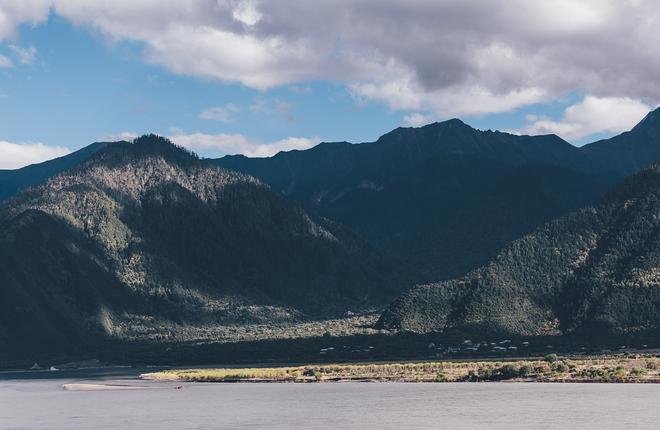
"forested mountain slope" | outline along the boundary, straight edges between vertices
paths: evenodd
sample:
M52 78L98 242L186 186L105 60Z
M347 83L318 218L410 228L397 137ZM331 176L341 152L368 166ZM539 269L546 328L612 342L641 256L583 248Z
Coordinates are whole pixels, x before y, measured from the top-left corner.
M0 210L0 341L16 348L71 351L72 345L87 345L102 337L121 338L151 324L167 321L185 325L271 323L337 315L349 310L384 305L410 284L411 275L396 260L390 259L335 223L309 214L252 177L209 165L158 136L145 136L133 142L112 143L75 168L11 199Z
M517 136L506 133L476 130L457 119L416 128L399 128L383 136L375 142L362 144L336 143L321 144L309 150L280 153L270 158L225 157L215 161L222 166L254 175L289 197L320 214L343 223L368 239L416 267L431 280L446 279L461 275L485 263L505 245L545 222L591 202L620 178L602 167L581 150L555 136Z
M660 160L660 110L655 110L629 132L579 148L574 147L556 136L516 136L506 133L475 130L457 119L416 128L398 128L370 144L324 143L308 150L284 152L269 158L252 158L233 156L204 161L255 176L275 190L296 201L309 211L345 225L384 251L395 255L422 274L427 281L449 279L460 276L492 259L502 247L548 221L592 202L624 177ZM15 194L18 190L34 185L83 161L105 144L91 146L65 157L14 171L0 171L0 201Z
M597 204L583 209L546 224L503 249L492 262L460 279L415 287L401 296L388 308L379 321L381 327L421 331L440 331L452 327L526 335L553 333L579 333L593 335L631 332L660 327L660 166L654 166L635 175L613 190Z

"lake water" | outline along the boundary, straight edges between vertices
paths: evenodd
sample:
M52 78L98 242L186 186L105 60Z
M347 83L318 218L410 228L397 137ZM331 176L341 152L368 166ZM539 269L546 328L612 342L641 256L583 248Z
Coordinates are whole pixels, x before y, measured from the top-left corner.
M113 428L122 429L359 429L531 429L618 429L622 428L657 429L660 425L660 385L493 383L432 384L412 383L242 384L182 384L184 389L173 389L180 384L145 382L134 379L103 379L100 383L135 385L140 389L103 391L69 391L62 388L65 383L99 383L98 378L8 379L6 375L0 382L0 428L97 429Z

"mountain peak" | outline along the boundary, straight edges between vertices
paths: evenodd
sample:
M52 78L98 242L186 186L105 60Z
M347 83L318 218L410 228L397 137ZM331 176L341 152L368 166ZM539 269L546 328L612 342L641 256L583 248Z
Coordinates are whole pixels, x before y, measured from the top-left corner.
M477 130L457 118L453 118L442 122L435 122L419 127L399 127L381 136L377 141L396 140L396 141L413 136L424 136L430 133L432 134L450 132L471 132Z
M460 119L456 118L452 118L444 121L430 123L420 127L413 127L413 129L428 130L477 130L472 127L464 122Z
M104 148L96 153L90 160L91 162L118 163L124 162L130 160L142 159L157 156L161 157L169 162L178 163L188 165L198 162L199 158L196 154L182 147L175 144L166 138L155 134L146 134L136 138L132 142L124 141L120 141L109 144Z
M426 127L438 126L447 127L464 127L473 128L467 124L460 119L458 118L453 118L451 119L439 122L435 122L428 125Z
M660 130L660 106L654 110L648 113L632 130L635 131L652 129L656 130Z

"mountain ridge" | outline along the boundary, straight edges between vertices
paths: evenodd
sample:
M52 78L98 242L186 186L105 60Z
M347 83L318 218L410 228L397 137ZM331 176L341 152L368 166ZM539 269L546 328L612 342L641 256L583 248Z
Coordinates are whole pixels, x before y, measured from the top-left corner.
M78 341L82 349L102 339L148 339L150 331L163 332L162 326L173 325L202 337L205 324L228 326L269 322L273 324L341 314L347 310L382 306L406 286L412 275L400 263L375 249L336 223L311 215L250 176L212 166L157 136L144 136L132 142L113 145L100 151L78 166L16 196L0 207L0 305L5 333L0 333L11 345L28 350L54 346L43 337L72 339L60 346L65 349Z
M613 172L619 171L621 175L626 176L643 169L660 160L660 121L660 107L648 113L635 127L630 130L608 139L604 139L585 145L581 149L605 168Z
M0 170L0 203L24 189L38 184L57 174L69 169L75 166L89 157L99 150L107 146L111 142L96 142L64 156L40 163L33 164L17 169L10 169Z
M660 159L660 133L655 137L657 111L652 112L631 131L612 138L579 148L554 135L520 136L498 131L478 131L457 118L420 127L400 127L381 136L377 141L358 144L343 142L322 143L310 149L284 152L265 158L230 156L202 161L257 177L273 189L318 215L338 222L353 230L373 244L416 268L428 280L452 279L482 265L507 243L549 220L591 202L624 176ZM640 135L647 136L649 143L629 145L630 138L638 139ZM68 169L82 160L65 157ZM492 216L481 215L489 212L494 202L499 208ZM0 199L3 183L0 171ZM38 175L25 186L42 178ZM85 160L85 151L81 149L81 159ZM58 173L50 169L47 176ZM86 157L94 155L93 147ZM532 208L528 201L536 201Z
M417 268L430 279L450 279L486 262L505 244L551 218L590 202L617 180L593 161L580 149L554 135L520 136L502 132L477 130L457 119L418 127L398 128L380 137L377 141L359 144L322 144L305 151L281 152L272 157L255 159L231 156L210 161L224 167L253 175L313 212L343 223L372 242ZM477 203L492 200L497 195L502 210L490 218L481 216L490 209ZM538 201L538 208L530 208L528 215L520 212L530 198ZM454 225L463 220L473 227L473 231L458 231ZM541 186L535 193L525 184L528 180ZM497 190L493 184L505 184L513 189L513 194L503 186ZM470 248L481 242L482 251L473 252ZM574 179L573 185L566 182L564 176ZM492 226L507 226L493 232ZM414 231L418 228L425 228L418 236ZM547 201L539 200L538 196L547 196Z

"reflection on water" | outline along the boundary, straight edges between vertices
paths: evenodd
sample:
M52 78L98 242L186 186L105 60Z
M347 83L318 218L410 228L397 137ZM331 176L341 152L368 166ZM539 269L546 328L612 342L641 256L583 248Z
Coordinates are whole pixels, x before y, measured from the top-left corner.
M475 383L451 384L349 383L305 384L186 384L145 382L134 378L110 379L90 379L86 377L58 379L0 380L0 428L96 428L146 429L150 428L305 429L344 429L363 428L386 429L421 428L473 429L478 428L523 429L534 428L657 428L660 418L660 385ZM104 389L108 386L148 388L150 389ZM84 388L63 390L63 384Z

